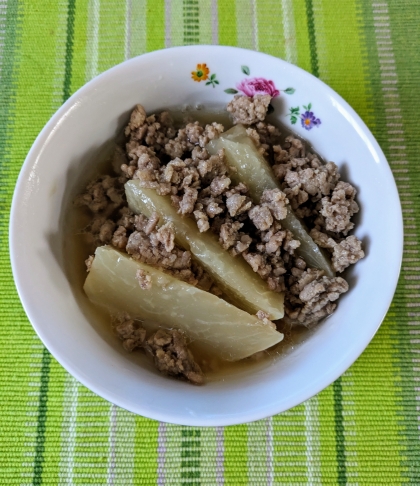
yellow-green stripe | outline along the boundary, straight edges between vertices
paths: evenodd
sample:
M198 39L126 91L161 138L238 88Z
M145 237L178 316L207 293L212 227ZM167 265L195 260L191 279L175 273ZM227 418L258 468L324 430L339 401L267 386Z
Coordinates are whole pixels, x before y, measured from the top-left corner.
M227 45L236 46L238 40L237 36L236 15L236 4L232 1L218 0L218 21L219 43L221 45Z

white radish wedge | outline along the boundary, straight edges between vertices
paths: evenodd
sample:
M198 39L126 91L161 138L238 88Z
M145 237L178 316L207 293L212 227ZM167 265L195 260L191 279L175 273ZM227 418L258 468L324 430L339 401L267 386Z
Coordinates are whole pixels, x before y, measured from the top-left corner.
M95 257L84 285L84 289L88 297L94 304L99 305L113 312L127 312L132 318L154 322L162 327L184 331L189 338L225 360L236 361L273 346L283 339L283 335L274 329L270 323L265 323L256 317L241 310L210 293L206 292L164 273L158 269L137 261L109 246L103 246L96 250ZM136 276L140 269L151 277L151 288L142 290Z

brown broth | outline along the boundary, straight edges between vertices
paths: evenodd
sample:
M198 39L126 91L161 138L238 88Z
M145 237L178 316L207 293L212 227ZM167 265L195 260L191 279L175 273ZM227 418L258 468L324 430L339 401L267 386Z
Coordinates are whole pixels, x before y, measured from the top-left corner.
M108 144L107 148L98 155L98 159L86 173L81 176L74 189L67 215L64 233L64 254L68 255L66 262L66 271L75 296L85 316L101 337L118 352L122 354L129 360L139 365L151 369L152 366L142 351L129 353L124 350L112 327L112 317L109 312L91 303L83 292L83 286L86 276L86 268L84 262L90 254L94 253L95 247L83 230L88 224L93 216L84 208L75 208L72 203L75 197L84 190L89 181L98 176L108 174L113 175L112 160L112 155L116 146L116 142ZM245 373L270 366L279 359L292 351L309 337L312 332L302 326L291 329L283 329L280 321L277 328L284 333L283 341L269 349L259 353L252 357L235 362L229 362L213 356L196 342L190 342L190 348L206 377L206 381L216 381L223 380L229 376ZM171 112L177 126L186 122L198 120L202 123L210 123L215 121L223 124L226 128L232 125L226 112L205 112L195 110ZM280 127L284 137L292 133L284 127ZM119 136L118 142L122 142Z

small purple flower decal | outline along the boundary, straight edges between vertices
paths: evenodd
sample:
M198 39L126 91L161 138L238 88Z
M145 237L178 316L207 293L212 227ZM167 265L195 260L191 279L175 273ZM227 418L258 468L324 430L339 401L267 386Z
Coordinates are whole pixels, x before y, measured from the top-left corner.
M236 85L237 90L240 91L247 96L252 97L256 95L270 95L271 97L275 97L279 96L280 92L275 86L273 81L260 77L256 78L246 78Z
M303 127L307 130L311 130L314 126L318 126L321 124L321 120L315 117L312 111L306 111L305 113L301 114L301 121L302 127Z
M315 116L311 109L312 105L310 102L307 106L303 105L304 113L300 114L300 107L291 107L288 114L291 118L291 123L296 125L299 115L301 121L302 127L307 130L311 130L312 128L321 124L321 120Z

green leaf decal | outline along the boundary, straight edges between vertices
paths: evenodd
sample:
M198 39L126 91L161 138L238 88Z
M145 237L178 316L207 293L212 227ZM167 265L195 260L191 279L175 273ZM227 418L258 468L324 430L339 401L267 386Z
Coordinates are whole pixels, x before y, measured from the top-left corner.
M238 92L238 91L232 88L229 88L223 91L226 93L229 94L237 94Z
M212 84L211 81L207 81L209 82L206 82L205 86L206 84L206 86Z
M247 75L250 75L250 70L248 66L244 65L242 65L241 68L242 72Z
M308 111L311 109L312 105L310 102L308 105Z
M297 120L297 117L295 116L291 116L291 122L292 124L296 124Z
M210 77L210 80L214 80L216 76L216 74L212 74Z
M219 81L218 80L214 80L215 84L219 84Z
M289 94L289 95L294 94L295 90L294 88L290 87L286 89L285 88L284 93Z

